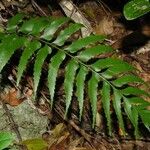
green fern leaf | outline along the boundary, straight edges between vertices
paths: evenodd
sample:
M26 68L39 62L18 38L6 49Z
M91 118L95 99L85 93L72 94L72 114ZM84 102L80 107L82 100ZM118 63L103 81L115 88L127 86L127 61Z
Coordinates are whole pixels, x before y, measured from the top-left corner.
M48 85L50 93L51 99L51 109L53 105L54 94L55 90L56 79L58 70L62 62L65 58L66 56L64 52L60 51L51 59L51 62L49 66L48 77Z
M57 38L53 43L59 46L62 46L69 37L74 33L80 29L81 29L82 25L80 24L69 24L71 25L67 28L61 31Z
M146 92L145 91L135 87L128 87L126 88L122 90L121 89L121 93L127 96L130 95L144 95L150 97L150 94Z
M78 58L85 62L89 61L90 59L98 55L105 53L112 52L113 50L113 48L109 46L105 45L97 45L97 46L90 48L87 49L83 51L81 51L77 57Z
M131 83L144 83L144 81L140 78L134 75L127 75L123 76L119 78L112 82L115 86L120 87L126 84Z
M28 62L28 60L32 55L35 51L41 47L41 44L39 42L35 41L31 42L30 41L27 45L27 46L23 52L21 57L20 60L18 67L17 80L17 86L19 84L20 80L24 70L25 70L27 62Z
M84 95L84 86L85 82L84 84L86 77L87 73L88 73L87 69L83 66L81 66L78 74L76 80L76 85L77 89L76 94L79 104L79 111L80 109L79 118L81 122L81 120L83 109Z
M4 32L0 32L0 45L3 39L4 40L6 38L6 34Z
M146 128L150 131L150 111L148 110L140 110L140 112L139 110L140 116L142 120L142 121Z
M41 17L40 19L39 17L33 27L32 31L31 32L32 35L37 35L44 30L46 26L47 26L49 22L47 18L45 17Z
M147 129L150 124L149 119L147 122L146 120L149 114L147 109L150 105L149 102L144 101L143 96L150 96L148 93L139 89L135 88L133 83L145 83L138 77L132 75L132 71L136 69L122 60L111 58L106 58L98 59L94 57L104 53L109 53L113 51L113 49L107 45L101 44L105 39L105 36L93 35L83 38L77 40L73 38L72 43L68 45L68 39L71 39L72 35L82 28L81 24L74 23L66 24L70 20L67 18L63 18L57 19L49 17L38 17L29 19L22 14L18 14L10 20L4 33L0 33L0 73L13 54L17 49L21 48L22 54L18 67L17 84L18 85L23 73L30 58L35 55L35 61L33 74L34 76L34 94L36 94L42 71L42 66L48 54L52 52L50 59L48 74L48 87L50 92L51 102L51 107L53 106L57 76L60 68L64 61L66 66L65 71L64 84L64 88L66 99L66 108L65 117L66 117L71 103L74 87L76 84L76 96L79 103L79 119L81 119L84 101L84 93L86 89L86 83L87 85L87 93L90 100L93 118L92 116L93 123L92 126L94 129L97 111L97 107L98 89L101 88L103 109L107 120L107 124L110 136L112 134L111 115L110 107L111 102L117 117L119 125L119 129L125 134L125 129L123 120L122 109L123 107L128 117L135 129L135 135L139 136L138 130L139 116ZM91 75L91 78L86 78L87 75ZM94 58L94 62L88 60ZM99 83L103 83L102 89Z
M133 98L128 98L128 101L131 105L136 106L137 106L138 110L139 108L142 109L146 107L150 106L150 103L149 102L144 100L143 98L137 97L131 97Z
M93 64L90 66L95 69L94 70L98 72L102 70L102 69L109 68L110 71L117 72L121 70L122 70L120 67L120 65L122 66L124 70L128 70L130 71L132 67L133 70L133 67L127 63L121 60L112 58L104 58L106 59L101 59L97 61ZM118 69L120 68L121 69L120 70ZM114 69L116 68L117 70Z
M88 93L91 104L92 110L93 120L92 118L93 121L92 126L94 129L96 117L97 111L97 99L98 91L97 93L98 89L98 85L100 78L99 80L99 75L95 73L92 73L92 76L88 83Z
M73 85L75 77L76 71L78 68L78 63L73 60L71 60L66 67L65 74L64 87L66 95L66 107L65 118L68 112L69 107L71 103L73 92Z
M32 18L28 20L29 21L24 22L20 29L18 30L21 32L26 33L30 33L30 35L32 31L34 26L37 25L37 20L39 19L35 18Z
M41 38L45 39L46 40L51 40L52 39L54 34L58 29L58 28L70 20L69 18L61 18L57 19L53 21L52 22L52 23L45 28L44 32L41 36Z
M105 77L107 78L107 76L112 76L110 77L115 76L122 73L122 74L125 73L130 72L134 70L135 70L135 68L127 63L123 63L121 64L117 64L113 66L108 68L107 70L102 73L101 74Z
M119 91L113 88L114 95L113 102L113 106L115 110L116 115L117 115L119 126L124 136L126 134L125 130L124 125L122 114L121 109L121 99L122 99L121 95Z
M74 42L69 46L66 48L64 49L72 53L74 53L83 48L89 45L90 44L95 44L93 43L100 41L98 42L103 42L104 41L106 37L101 35L90 35L90 36L83 38L80 39Z
M132 106L126 97L125 99L124 97L124 108L127 115L133 125L135 130L134 133L137 139L139 137L138 122L138 114L137 110L133 107Z
M8 22L7 27L7 31L10 31L8 32L12 31L11 32L14 31L15 31L18 24L22 21L25 16L24 14L20 13L16 15L11 18Z
M46 46L40 49L37 55L36 60L34 66L34 95L36 95L37 89L39 82L41 74L42 66L44 62L45 58L46 60L47 55L51 53L51 48L46 45Z
M22 37L19 37L15 35L11 35L6 37L5 37L3 41L0 45L0 65L1 63L0 68L0 73L5 65L6 65L10 58L12 56L16 49L23 47L26 39Z
M107 124L109 132L109 135L113 134L112 133L111 121L110 108L110 85L106 82L104 80L103 84L102 93L102 102L104 110L105 115L107 120Z

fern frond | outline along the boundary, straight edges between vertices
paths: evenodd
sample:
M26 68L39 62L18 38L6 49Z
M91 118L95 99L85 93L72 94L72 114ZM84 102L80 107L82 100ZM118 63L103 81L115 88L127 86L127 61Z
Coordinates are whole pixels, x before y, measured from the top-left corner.
M144 81L140 78L134 75L125 75L121 77L112 82L116 87L120 87L126 84L131 83L144 83Z
M123 117L121 111L121 101L122 97L119 91L114 88L113 89L114 96L113 101L112 99L114 109L117 116L118 121L120 130L122 131L122 135L125 135L126 134L124 124Z
M77 57L78 58L82 61L86 62L98 55L105 53L108 53L113 51L113 48L109 46L105 45L97 45L97 46L85 49L84 51L81 51Z
M22 23L22 21L25 16L25 14L21 13L20 13L16 15L9 20L7 26L7 30L10 32L15 31L17 27L17 26L21 21Z
M119 128L122 132L122 136L126 134L124 124L122 110L124 107L125 112L135 129L135 137L139 136L139 131L138 127L139 117L148 130L149 129L150 123L148 116L150 112L147 108L150 106L150 103L145 101L142 97L146 96L150 98L150 94L138 88L134 87L135 83L145 84L143 80L132 74L136 69L126 62L119 59L109 57L107 58L94 58L99 55L113 52L113 49L109 46L104 44L106 36L95 35L91 35L87 37L67 42L68 39L71 39L72 35L81 30L82 24L72 23L69 18L48 18L44 17L38 18L38 17L29 19L28 17L23 14L18 14L9 20L5 34L0 32L0 73L4 67L17 49L21 49L22 53L18 66L17 81L17 85L18 85L25 69L32 55L35 60L33 73L34 83L34 94L36 95L42 71L42 67L45 60L49 64L48 73L48 86L50 93L51 106L52 108L55 98L55 90L58 72L65 59L66 59L65 63L64 88L66 99L66 107L65 118L70 107L73 95L76 95L79 105L80 112L79 113L79 119L81 120L83 109L84 97L86 90L90 101L92 112L93 128L95 125L97 110L97 103L98 95L100 95L104 112L106 117L109 134L112 135L112 124L110 107L112 102L112 104L118 120ZM48 62L46 58L49 58Z
M16 49L18 49L24 46L26 39L24 37L20 37L16 35L12 34L13 35L9 35L5 37L4 38L1 44L0 45L0 64L1 62L0 68L0 72L1 72L3 68L9 60L11 56L12 56Z
M105 38L105 36L97 35L90 35L90 36L80 39L74 42L66 48L64 49L72 53L74 53L83 48L89 45L90 44L94 44L94 43L99 41L100 43L100 41L103 42Z
M51 99L51 108L53 105L54 97L55 89L56 79L58 70L61 64L65 58L66 56L64 52L60 51L54 56L53 57L51 60L51 63L49 64L48 79L48 85L50 93Z
M88 93L91 104L93 117L93 122L92 126L94 129L96 116L97 110L97 102L98 88L98 84L100 80L99 75L97 73L93 73L91 78L90 79L88 83Z
M84 89L86 76L88 72L87 68L85 66L81 66L78 75L77 73L76 82L76 88L77 86L76 94L79 104L79 111L80 109L79 118L81 122L82 113L83 109L84 95Z
M124 108L126 113L134 127L135 130L134 131L135 136L138 137L139 137L138 122L138 115L139 117L138 112L135 108L136 107L132 107L132 106L128 99L126 98L124 98Z
M69 27L61 31L57 38L53 43L59 46L62 46L71 35L80 29L81 29L82 25L80 24L73 24L71 23Z
M149 118L150 114L150 111L148 110L142 110L139 112L141 117L142 121L147 129L150 131L150 116Z
M64 24L69 21L69 18L60 18L55 20L54 20L50 23L51 24L47 26L44 30L44 32L41 36L41 38L45 39L46 40L51 40L52 39L54 34L58 29L60 27Z
M64 87L66 95L66 109L65 118L68 112L68 110L70 106L72 98L73 92L73 84L75 79L76 71L78 68L78 63L76 61L72 60L67 64L65 72L65 76Z
M150 97L150 94L146 92L145 91L135 87L128 87L126 88L121 90L121 93L126 96L131 95L138 95L136 96L140 95L138 96L143 95L149 97Z
M41 74L42 66L44 62L45 58L46 60L47 55L51 53L51 48L49 46L45 45L44 47L39 50L35 61L34 68L34 75L33 73L34 79L34 95L36 95L37 89L39 82Z
M28 42L27 46L26 47L23 52L21 57L20 60L18 67L17 80L17 86L19 84L21 77L25 69L28 62L28 60L32 55L35 51L41 47L41 43L37 41L31 41L33 42Z
M107 124L109 132L109 136L110 135L112 134L111 119L110 104L110 84L106 83L108 82L103 81L102 96L102 102L105 115L107 119Z
M93 64L91 66L94 70L98 72L102 70L103 69L107 69L108 67L109 72L116 72L114 73L119 72L121 73L123 70L127 71L131 71L129 70L134 69L134 67L123 61L118 59L110 58L104 58L106 59L101 59L97 61ZM123 68L123 69L121 68L122 66ZM116 67L117 71L115 69Z

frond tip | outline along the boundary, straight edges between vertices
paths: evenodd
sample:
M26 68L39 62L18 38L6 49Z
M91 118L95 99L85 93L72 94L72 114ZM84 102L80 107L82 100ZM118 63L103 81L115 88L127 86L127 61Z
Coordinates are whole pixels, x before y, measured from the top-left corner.
M4 34L0 34L0 72L2 71L12 56L18 49L22 52L18 66L17 81L17 85L18 85L29 61L31 58L35 60L34 63L33 75L34 83L34 96L36 96L38 89L44 63L48 63L48 87L49 89L51 106L53 107L53 103L55 102L55 98L57 79L59 69L65 70L64 81L64 90L66 98L65 102L66 106L65 118L66 118L74 95L76 96L79 103L79 119L81 120L83 111L83 107L85 96L89 97L93 117L92 118L93 122L92 126L95 127L97 108L98 95L99 95L103 108L109 133L111 136L113 127L112 125L113 121L111 118L112 110L111 106L112 106L118 120L119 128L125 136L124 116L121 110L125 110L126 115L133 125L135 132L134 131L136 138L139 134L139 117L147 129L149 129L150 123L149 117L150 111L146 108L150 107L150 103L144 100L143 97L150 97L150 94L136 87L134 87L135 83L141 84L145 84L143 80L133 74L135 68L126 62L119 59L108 57L110 58L105 58L105 57L97 59L99 55L113 52L113 49L108 45L104 44L105 36L101 35L91 35L84 38L74 39L70 43L71 36L81 30L82 24L73 23L69 18L51 18L41 17L29 18L23 14L18 14L9 20L7 27Z

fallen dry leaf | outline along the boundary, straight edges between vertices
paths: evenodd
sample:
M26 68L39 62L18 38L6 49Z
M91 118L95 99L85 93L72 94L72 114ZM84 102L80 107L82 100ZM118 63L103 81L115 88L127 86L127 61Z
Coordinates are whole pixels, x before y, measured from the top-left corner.
M37 139L28 139L22 142L21 144L25 145L26 146L28 150L47 150L48 146L48 145L44 140L40 138L35 138Z
M9 89L8 87L7 92L6 91L1 93L0 96L3 102L7 104L10 104L8 105L15 107L13 106L18 106L20 104L24 101L24 98L18 98L18 92L15 88L11 88Z
M96 27L94 29L95 33L100 35L105 34L103 35L108 35L112 34L114 30L113 27L113 20L109 18L105 18L107 17L103 18L103 20L101 20L97 25L96 23Z

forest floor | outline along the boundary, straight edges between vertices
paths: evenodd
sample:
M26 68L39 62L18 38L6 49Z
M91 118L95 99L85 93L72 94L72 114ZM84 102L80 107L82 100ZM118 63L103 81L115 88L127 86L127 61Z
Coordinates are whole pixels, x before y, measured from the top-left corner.
M64 95L61 89L57 92L58 99L53 110L51 110L45 96L47 94L47 90L42 90L41 94L43 97L34 105L30 98L32 93L31 86L33 85L31 76L26 78L27 83L19 88L16 85L15 78L16 70L11 66L10 71L4 79L0 76L0 83L4 83L0 87L0 94L6 101L0 104L0 130L13 132L16 136L16 140L20 143L24 142L28 146L30 141L33 145L41 142L39 141L35 141L36 138L49 142L49 150L142 150L150 150L150 133L144 133L147 129L142 131L144 136L139 140L135 140L132 134L130 134L125 137L120 136L115 130L113 137L109 137L104 130L104 124L100 123L94 131L91 127L91 120L88 113L89 105L85 106L87 114L83 117L82 126L77 119L77 114L78 106L74 101L72 105L73 109L70 120L64 120ZM84 1L86 2L76 4L77 9L81 11L83 16L88 20L95 33L100 35L102 34L107 35L109 44L114 48L118 50L116 56L126 61L134 66L139 70L137 73L144 81L150 84L150 25L148 21L150 18L150 14L134 21L126 21L123 16L120 10L102 2L98 3L94 1ZM56 4L49 3L51 1L21 0L0 0L0 31L11 16L13 16L18 12L23 12L30 15L47 16L51 16L58 17L65 16L63 9ZM25 149L17 144L17 143L9 149ZM40 144L36 146L32 150L40 150ZM144 85L142 88L150 93L150 89L145 89ZM23 92L27 96L24 98ZM146 100L150 101L150 99Z

